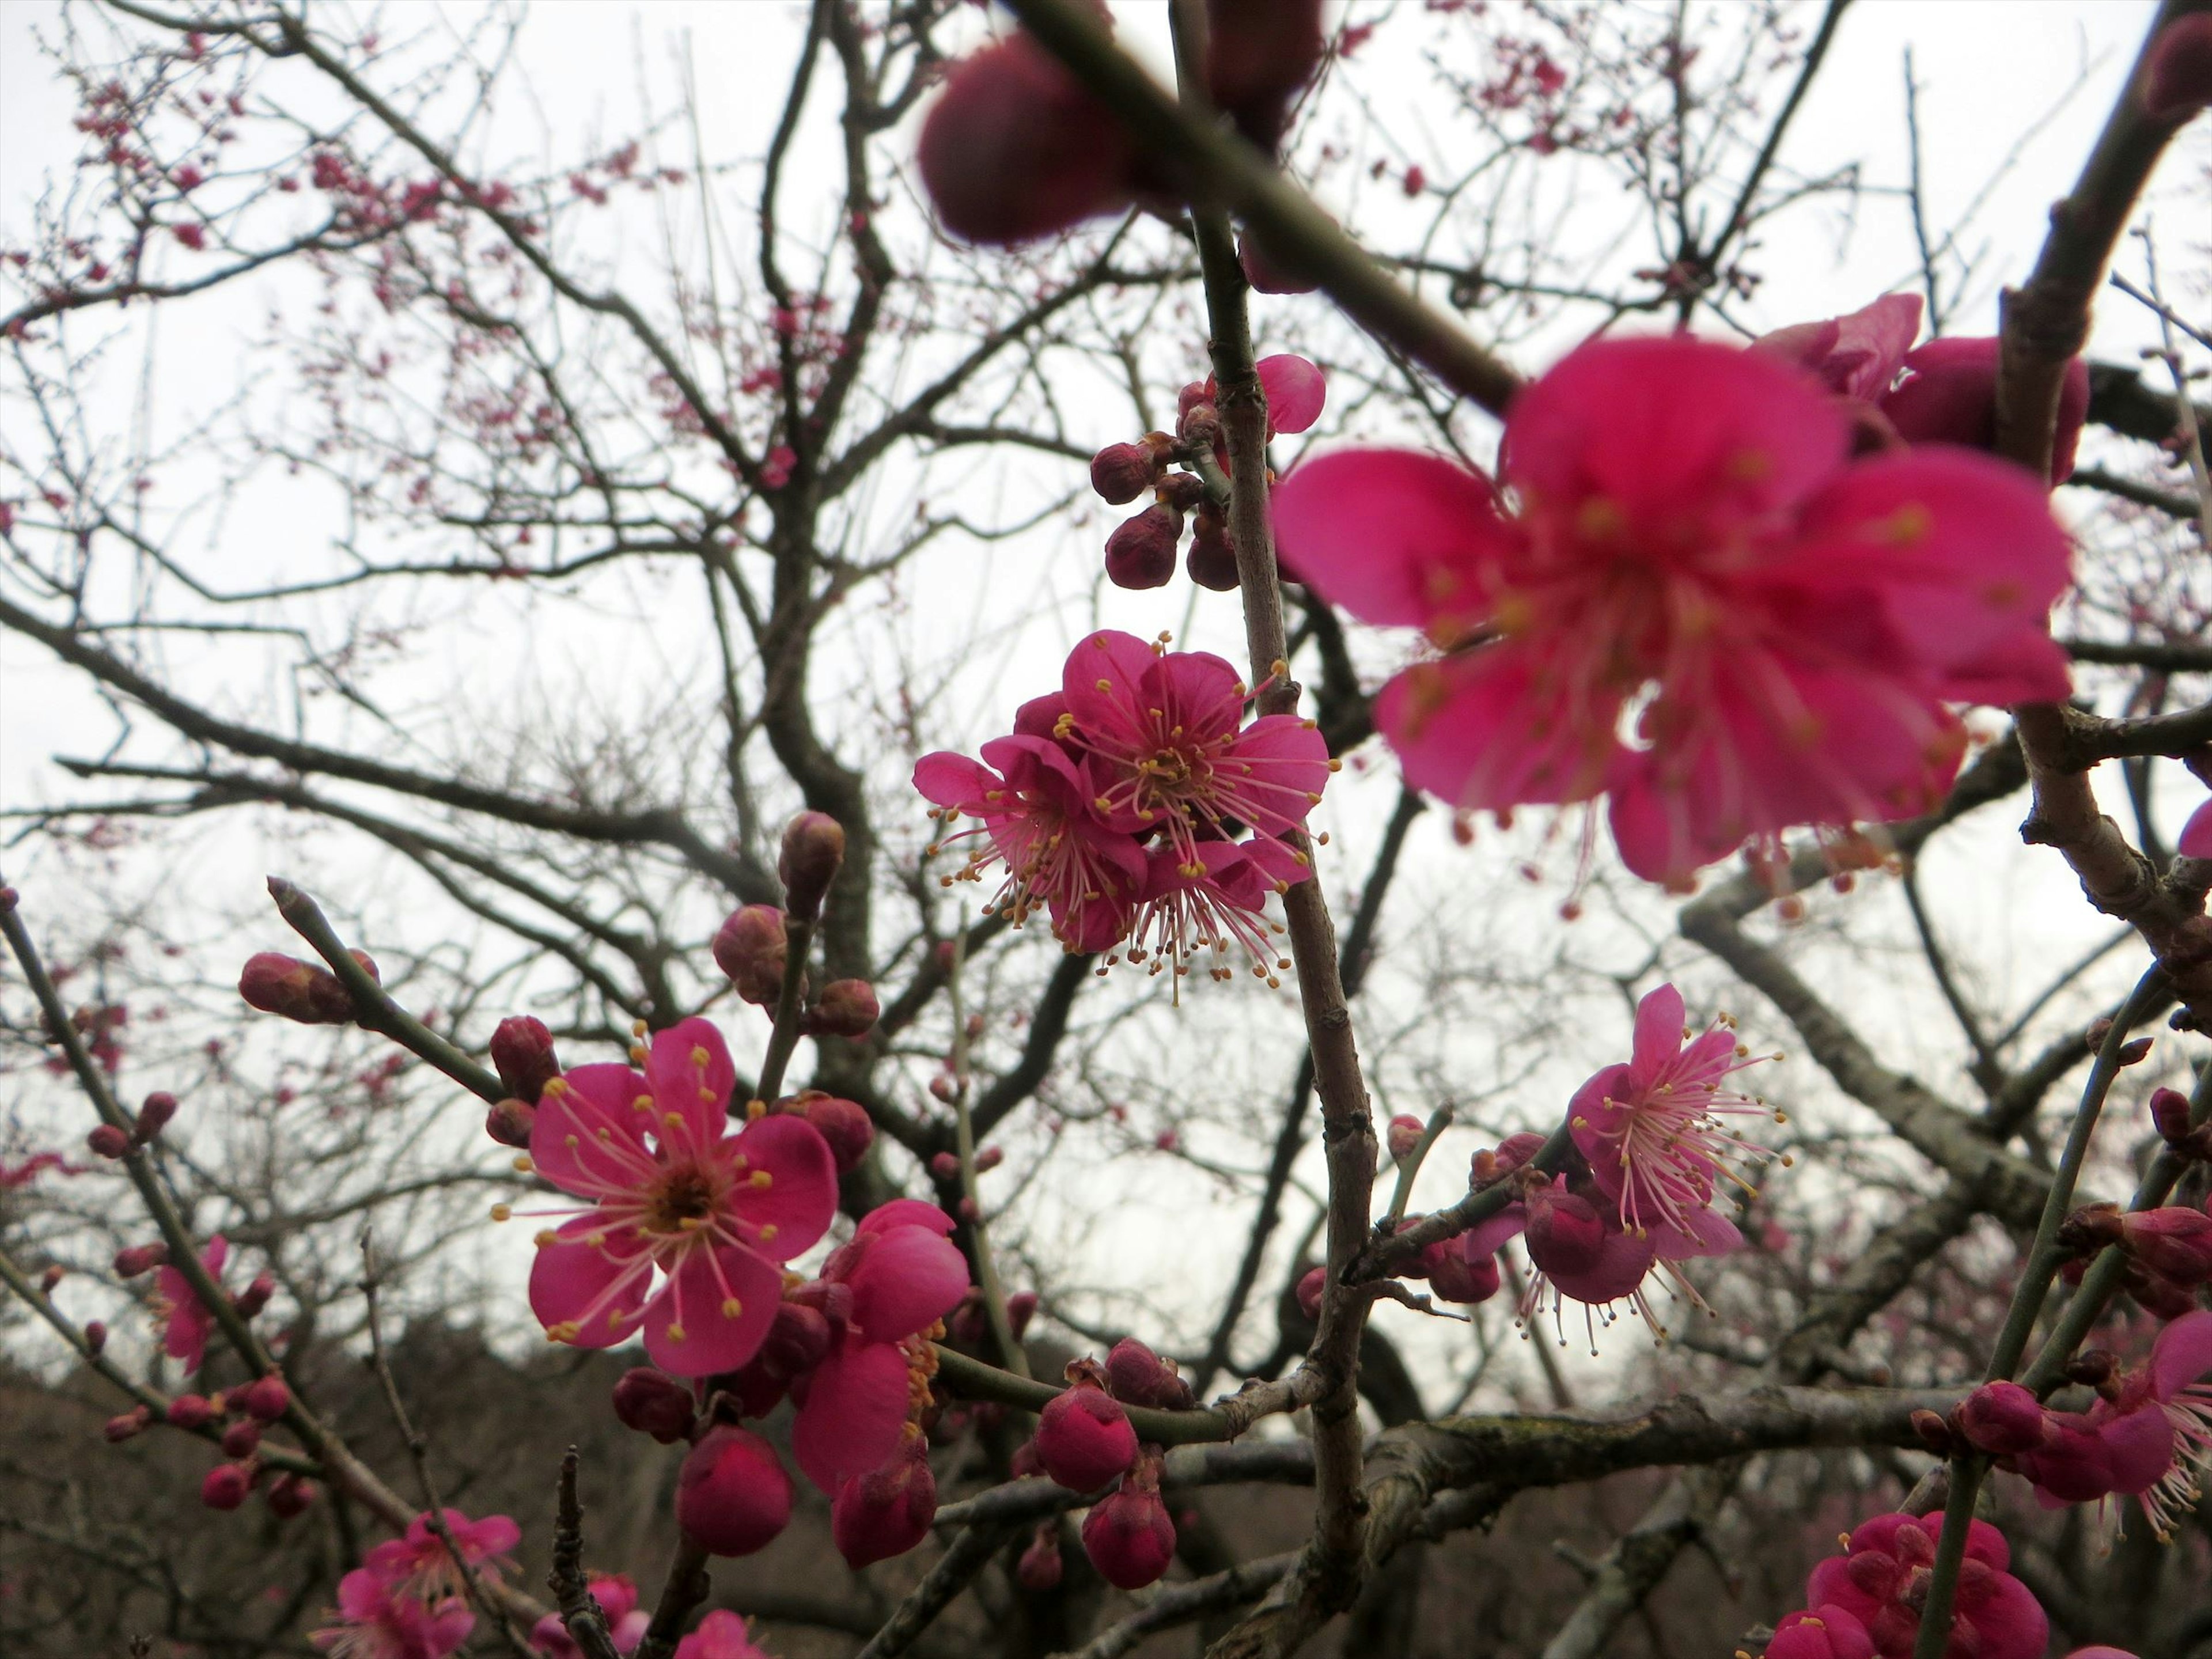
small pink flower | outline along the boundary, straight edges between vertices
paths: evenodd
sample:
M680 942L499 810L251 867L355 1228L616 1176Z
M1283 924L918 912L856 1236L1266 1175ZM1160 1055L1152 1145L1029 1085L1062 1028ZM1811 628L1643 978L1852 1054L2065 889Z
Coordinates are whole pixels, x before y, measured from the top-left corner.
M638 1606L639 1595L635 1583L626 1575L593 1574L589 1576L586 1587L598 1602L617 1651L627 1655L639 1644L650 1625L650 1614ZM558 1612L547 1613L533 1626L530 1639L532 1646L550 1659L580 1659L582 1650L569 1634Z
M338 1587L337 1623L313 1632L309 1640L333 1659L441 1659L459 1650L473 1630L476 1617L458 1597L449 1597L433 1605L397 1590L366 1567L345 1574Z
M1732 1152L1765 1151L1734 1135L1721 1121L1727 1115L1769 1116L1769 1109L1751 1097L1722 1086L1729 1075L1771 1056L1748 1054L1725 1024L1717 1024L1693 1040L1687 1038L1683 998L1670 982L1645 995L1638 1006L1632 1060L1597 1072L1574 1096L1568 1109L1571 1131L1599 1188L1615 1202L1623 1223L1634 1232L1660 1226L1684 1233L1693 1230L1692 1215L1711 1209L1717 1176Z
M553 1340L592 1349L615 1346L642 1328L653 1364L678 1376L701 1376L741 1367L760 1346L782 1296L781 1263L806 1250L825 1232L836 1205L836 1164L823 1139L799 1116L771 1114L727 1133L735 1072L721 1036L709 1022L694 1017L654 1036L643 1073L620 1064L578 1066L545 1085L531 1133L531 1156L538 1175L587 1205L558 1228L541 1233L530 1285L531 1306Z
M1827 1557L1816 1566L1808 1582L1807 1600L1816 1607L1836 1606L1863 1625L1881 1659L1910 1659L1917 1637L1941 1522L1900 1513L1875 1516L1850 1533L1845 1555ZM2042 1659L2047 1644L2048 1620L2027 1589L2007 1571L2010 1553L1996 1528L1977 1519L1970 1522L1964 1559L1956 1583L1952 1632L1945 1659Z
M2069 687L2065 658L2046 635L2046 610L2068 581L2069 547L2042 491L1996 459L1948 449L1849 463L1849 422L1832 400L1772 357L1676 337L1596 342L1578 349L1519 396L1506 424L1501 477L1518 508L1509 516L1489 479L1442 459L1394 450L1343 451L1301 465L1274 492L1279 547L1292 573L1366 622L1423 628L1443 656L1402 672L1379 693L1375 711L1411 782L1468 810L1579 802L1608 793L1614 841L1636 872L1675 884L1748 839L1770 843L1786 828L1907 817L1940 801L1965 750L1964 732L1947 702L2062 698Z
M916 1200L899 1200L880 1206L862 1218L854 1240L831 1254L817 1282L842 1292L827 1301L831 1334L828 1353L793 1388L800 1405L792 1429L793 1454L801 1468L825 1494L836 1498L848 1481L884 1466L897 1452L914 1408L927 1395L927 1374L916 1374L921 1354L911 1341L957 1305L969 1286L966 1260L949 1238L954 1223L941 1209Z
M694 1632L684 1638L677 1646L674 1659L771 1659L750 1640L742 1616L723 1608L710 1611Z
M499 1576L514 1570L516 1565L508 1554L520 1542L520 1528L510 1516L495 1514L474 1522L457 1509L447 1508L441 1513L453 1542L452 1550L432 1529L427 1512L414 1517L402 1538L375 1545L363 1556L363 1568L394 1595L430 1603L463 1592L465 1585L460 1562L484 1575Z
M1764 1659L1875 1659L1875 1647L1863 1624L1847 1610L1832 1603L1788 1614L1777 1623L1775 1636L1765 1647Z
M157 1273L154 1306L157 1314L164 1319L164 1352L180 1362L185 1374L197 1373L203 1361L206 1344L214 1327L214 1315L201 1303L180 1269L163 1265ZM219 1282L228 1254L227 1240L221 1235L214 1235L200 1253L200 1261L210 1278Z
M1127 958L1133 963L1152 958L1154 973L1170 967L1178 977L1188 974L1190 960L1201 948L1211 953L1210 977L1224 981L1235 977L1225 959L1235 946L1250 960L1253 974L1275 987L1278 971L1291 966L1272 940L1283 928L1265 915L1266 899L1311 876L1310 863L1284 842L1262 836L1244 842L1200 841L1188 863L1171 849L1156 849L1146 856L1146 873L1134 921L1128 931Z

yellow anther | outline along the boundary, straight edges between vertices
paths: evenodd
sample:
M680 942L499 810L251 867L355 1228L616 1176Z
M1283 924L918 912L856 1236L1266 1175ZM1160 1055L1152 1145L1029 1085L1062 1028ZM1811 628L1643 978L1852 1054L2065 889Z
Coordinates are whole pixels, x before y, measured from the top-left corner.
M672 1110L662 1115L662 1122L667 1127L672 1128L679 1128L684 1126L684 1121L681 1114Z
M595 1249L604 1248L607 1241L607 1236L604 1231L596 1230L585 1236L584 1241L588 1247Z
M647 1063L648 1056L647 1048L641 1045L633 1045L629 1051L629 1056L633 1064L641 1066Z
M761 1243L772 1242L777 1236L779 1230L775 1224L765 1224L757 1228L757 1237Z
M674 1342L682 1342L685 1338L685 1332L680 1323L672 1322L666 1328L665 1334L668 1340Z
M552 1229L544 1229L538 1231L534 1237L533 1242L538 1248L542 1249L548 1247L558 1242L558 1234Z
M596 1138L600 1141L611 1143L612 1138L611 1129L605 1126L600 1126L595 1132Z
M770 1172L765 1170L757 1170L751 1172L748 1179L750 1186L757 1191L769 1189L773 1184L773 1177Z
M765 1101L756 1098L748 1102L745 1109L748 1121L756 1121L765 1115L768 1109Z
M635 1097L633 1103L634 1109L648 1112L654 1109L656 1103L651 1095L642 1093Z
M572 1151L579 1147L580 1140L578 1136L572 1133L564 1136L563 1142L565 1147Z
M510 1206L503 1203L496 1203L490 1207L490 1218L496 1223L503 1223L511 1218L512 1211Z
M743 1311L743 1305L738 1298L732 1297L724 1299L720 1304L720 1312L725 1318L734 1319L739 1316Z
M1095 689L1101 693L1110 692L1113 688L1111 680L1103 677L1095 682Z
M646 1021L642 1018L634 1019L631 1029L634 1036L641 1039L647 1036L648 1028Z
M690 1053L690 1060L693 1065L703 1069L709 1064L711 1057L708 1049L703 1046L695 1046Z
M562 1322L547 1328L546 1334L549 1340L558 1343L573 1341L580 1333L581 1326L574 1322Z
M512 1160L512 1166L516 1171L527 1174L533 1171L535 1166L528 1154L520 1154Z
M561 1078L556 1078L545 1082L541 1091L544 1096L557 1097L569 1091L569 1086Z
M698 1097L702 1103L712 1103L715 1098L715 1091L710 1087L702 1085L698 1091Z

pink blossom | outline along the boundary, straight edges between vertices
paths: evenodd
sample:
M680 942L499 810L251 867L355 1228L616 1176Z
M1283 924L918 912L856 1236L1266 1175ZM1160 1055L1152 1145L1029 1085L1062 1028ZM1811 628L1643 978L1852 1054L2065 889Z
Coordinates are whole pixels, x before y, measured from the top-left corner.
M674 1659L771 1659L750 1640L742 1616L723 1608L710 1611L694 1632L684 1638L677 1646Z
M898 1449L911 1413L928 1391L922 1351L910 1340L951 1311L969 1287L966 1261L949 1238L954 1223L941 1209L919 1200L901 1199L877 1208L862 1219L853 1240L833 1253L823 1268L820 1283L844 1291L832 1304L830 1346L825 1357L793 1389L801 1403L792 1430L793 1453L801 1469L833 1499L848 1480L885 1465Z
M2136 1496L2159 1538L2169 1537L2176 1517L2193 1507L2198 1478L2212 1463L2212 1387L2201 1380L2212 1374L2212 1312L2197 1311L2173 1320L2158 1334L2148 1364L2122 1376L2086 1413L2048 1412L2041 1446L2014 1455L2011 1466L2031 1481L2045 1508L2118 1495Z
M1749 838L1769 843L1789 826L1900 819L1939 802L1964 752L1964 732L1948 702L2045 700L2066 695L2066 659L2046 635L2046 610L2068 580L2069 546L2042 493L2000 461L1948 449L1850 462L1848 421L1832 400L1771 356L1674 337L1600 342L1581 348L1519 396L1506 422L1501 477L1518 509L1509 515L1488 478L1439 458L1394 450L1342 451L1301 465L1274 492L1278 540L1289 568L1326 598L1371 623L1422 627L1443 656L1407 668L1382 689L1375 710L1411 781L1465 809L1577 802L1609 793L1613 835L1632 870L1675 884Z
M1568 1106L1571 1131L1599 1188L1614 1202L1626 1227L1638 1233L1655 1227L1691 1231L1692 1213L1709 1211L1723 1158L1739 1151L1759 1151L1723 1127L1723 1115L1766 1116L1770 1109L1751 1097L1722 1086L1729 1074L1773 1056L1750 1056L1725 1024L1719 1024L1689 1041L1683 999L1673 985L1665 983L1642 999L1638 1007L1632 1060L1601 1069L1579 1089Z
M1178 977L1188 973L1188 959L1202 946L1212 955L1208 975L1224 981L1235 976L1224 961L1233 945L1243 949L1255 975L1277 986L1276 972L1291 966L1271 940L1284 929L1265 915L1266 899L1310 877L1311 866L1300 854L1279 841L1260 836L1246 842L1200 841L1188 864L1170 850L1157 849L1146 857L1146 875L1128 937L1127 958L1133 963L1151 958L1155 973L1170 966Z
M2185 822L2176 842L2176 852L2182 857L2212 860L2212 798L2198 805Z
M655 1035L642 1073L618 1064L578 1066L545 1085L531 1135L531 1157L538 1175L587 1204L558 1228L540 1233L530 1285L531 1306L553 1340L592 1349L615 1346L642 1327L653 1364L678 1376L701 1376L742 1366L759 1347L782 1296L781 1263L806 1250L825 1232L836 1205L836 1164L820 1134L797 1115L769 1115L726 1133L735 1072L720 1033L696 1017Z
M1775 1637L1765 1646L1764 1659L1875 1659L1875 1647L1863 1624L1845 1608L1831 1603L1790 1613L1777 1623Z
M1844 1555L1828 1557L1816 1566L1808 1582L1807 1600L1816 1607L1834 1605L1863 1624L1880 1659L1910 1659L1919 1628L1921 1607L1935 1556L1938 1522L1900 1513L1875 1516L1850 1533ZM2043 1659L2048 1636L2048 1620L2027 1589L2008 1571L2009 1552L2002 1533L1987 1522L1973 1520L1969 1531L1954 1595L1953 1626L1943 1659Z
M520 1542L520 1528L510 1516L495 1514L475 1522L457 1509L447 1508L441 1514L453 1541L452 1548L432 1529L427 1511L414 1517L403 1537L374 1546L363 1557L363 1568L393 1594L428 1603L462 1593L465 1588L461 1563L481 1573L504 1574L516 1566L508 1554Z
M158 1270L154 1303L155 1312L165 1321L163 1351L179 1362L185 1375L198 1371L214 1323L214 1316L202 1303L180 1269L165 1265ZM217 1284L228 1255L227 1240L221 1235L214 1235L200 1253L201 1265Z
M1951 337L1929 341L1904 357L1905 381L1879 399L1878 407L1900 436L1911 445L1935 443L1987 449L1994 446L1996 423L1996 386L2001 343L1994 337ZM2051 481L2062 483L2071 474L2081 428L2087 416L2089 392L2087 362L2077 356L2069 362L2062 384L2052 443Z
M650 1623L650 1614L638 1606L639 1596L635 1583L626 1575L593 1574L587 1579L587 1589L597 1601L617 1650L627 1655L640 1644ZM532 1646L551 1659L581 1659L582 1650L570 1635L558 1612L547 1613L534 1625L530 1638Z
M311 1633L310 1641L333 1659L441 1659L459 1650L474 1628L475 1616L458 1597L448 1597L433 1604L400 1592L366 1567L346 1573L338 1584L337 1623Z
M1917 295L1885 295L1856 313L1818 322L1794 325L1770 332L1753 343L1752 349L1770 354L1808 371L1840 397L1870 404L1891 389L1920 326L1923 302Z

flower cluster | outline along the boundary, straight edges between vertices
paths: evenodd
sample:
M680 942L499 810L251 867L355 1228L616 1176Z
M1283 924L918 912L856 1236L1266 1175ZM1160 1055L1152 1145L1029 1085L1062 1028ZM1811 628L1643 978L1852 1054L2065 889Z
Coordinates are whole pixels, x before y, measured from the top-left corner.
M1044 1406L1030 1452L1043 1473L1062 1487L1086 1494L1113 1487L1091 1505L1080 1531L1086 1556L1104 1579L1124 1591L1143 1588L1162 1577L1173 1558L1177 1536L1174 1522L1159 1494L1163 1453L1158 1445L1140 1444L1124 1406L1173 1410L1188 1409L1195 1403L1190 1388L1172 1365L1133 1337L1117 1343L1103 1365L1087 1358L1070 1362L1066 1373L1070 1386ZM1048 1541L1042 1533L1031 1550L1045 1569ZM1057 1581L1057 1542L1049 1542L1049 1571Z
M934 850L972 836L978 843L955 879L976 879L996 866L1006 872L992 906L1019 923L1042 908L1068 951L1103 953L1127 941L1127 957L1183 975L1200 946L1212 950L1213 978L1231 976L1223 959L1240 946L1271 986L1287 963L1273 946L1265 898L1311 875L1307 856L1291 844L1336 765L1313 722L1282 714L1243 721L1249 693L1227 661L1206 653L1176 653L1110 629L1088 636L1067 657L1060 694L1032 700L1017 713L1014 733L984 744L981 761L944 751L922 757L914 781L948 829L963 812L981 820L980 829L939 836Z
M1911 1514L1895 1513L1868 1519L1844 1540L1844 1553L1820 1561L1807 1581L1808 1609L1784 1617L1765 1650L1765 1659L1911 1659L1936 1553L1937 1527ZM1943 1653L1954 1659L2043 1659L2048 1638L2048 1620L2031 1592L2008 1571L2009 1548L1997 1528L1974 1519L1970 1525L1955 1589L1952 1631Z
M1468 811L1608 799L1611 828L1623 859L1636 873L1677 885L1747 840L1769 848L1787 827L1892 821L1927 811L1942 798L1966 746L1953 702L2052 700L2068 693L2066 659L2047 635L2046 611L2069 579L2069 544L2038 483L2008 464L1949 443L1856 459L1841 401L1778 356L1677 337L1600 341L1578 349L1520 395L1508 417L1498 482L1437 457L1388 449L1340 451L1301 465L1273 492L1275 532L1287 571L1364 621L1423 629L1437 654L1396 675L1376 696L1376 717L1412 782Z
M461 1648L475 1626L475 1617L464 1599L467 1573L494 1579L515 1568L508 1553L520 1542L520 1530L510 1517L495 1515L473 1522L461 1511L448 1508L441 1511L446 1537L441 1537L427 1513L416 1517L403 1537L376 1545L340 1583L334 1624L313 1632L311 1641L333 1659L441 1659Z
M639 1606L639 1592L634 1581L626 1575L594 1573L587 1577L586 1588L598 1604L616 1650L624 1656L633 1651L641 1641L650 1624L650 1615ZM568 1632L560 1613L545 1613L532 1628L530 1638L532 1646L550 1659L583 1659L583 1650Z

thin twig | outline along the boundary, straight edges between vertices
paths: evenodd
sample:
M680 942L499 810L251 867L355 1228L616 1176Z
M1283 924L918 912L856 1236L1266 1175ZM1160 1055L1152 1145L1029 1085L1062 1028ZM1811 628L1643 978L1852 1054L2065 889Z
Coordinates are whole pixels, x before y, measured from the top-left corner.
M608 1627L603 1608L590 1590L582 1566L582 1510L577 1491L579 1453L573 1443L565 1452L560 1468L551 1566L546 1583L554 1593L565 1629L586 1659L621 1659Z

